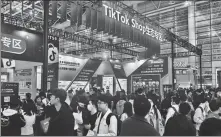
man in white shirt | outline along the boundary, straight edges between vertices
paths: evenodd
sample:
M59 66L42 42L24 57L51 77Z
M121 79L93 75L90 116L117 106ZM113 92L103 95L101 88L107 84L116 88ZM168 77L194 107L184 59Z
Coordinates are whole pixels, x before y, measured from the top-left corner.
M179 112L179 110L180 98L177 96L173 96L171 100L171 106L168 110L166 117L165 124L166 124L170 117L171 118L173 116L175 116L173 115Z
M98 110L101 112L97 119L95 123L95 129L94 127L93 132L89 131L91 132L87 135L96 136L117 136L117 126L118 124L117 119L115 115L113 115L110 117L110 121L109 126L106 121L107 121L107 117L112 114L111 110L109 108L111 100L110 97L104 94L98 97Z
M201 102L199 106L196 108L195 113L193 119L196 124L196 130L199 131L200 126L203 121L205 120L207 113L209 109L208 101L207 100L204 93L203 92L200 96L200 102Z

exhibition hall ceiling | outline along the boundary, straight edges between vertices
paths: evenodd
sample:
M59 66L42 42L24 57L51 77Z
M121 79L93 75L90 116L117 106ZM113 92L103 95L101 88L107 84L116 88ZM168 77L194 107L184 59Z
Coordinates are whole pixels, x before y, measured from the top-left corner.
M20 1L13 1L12 4L10 5L9 1L4 0L6 1L1 1L2 3L1 12L4 14L21 19L23 20L17 24L21 24L24 22L30 22L30 21L42 24L43 26L43 1L23 1L23 3ZM108 43L108 39L113 39L113 44L128 42L127 40L110 35L104 34L101 32L97 33L96 31L91 32L88 28L87 30L84 24L78 27L70 25L70 13L71 9L70 8L70 4L68 4L67 9L67 21L66 21L62 23L55 23L50 25L54 28L61 29L65 31L74 33L85 36ZM77 42L61 39L60 40L60 46L61 52L68 52L81 49L90 48L91 46L92 45L82 44ZM116 58L132 58L133 56L116 52L112 52L112 55ZM145 51L145 48L141 46L137 46L135 47L127 48L136 51L141 52ZM88 56L103 56L103 53L109 52L105 50L102 50L102 52L95 53L94 55L85 55ZM94 4L89 1L80 1L82 5L86 6L90 6ZM61 13L61 4L62 3L58 2L58 18L60 17ZM52 6L50 2L49 11L49 19L51 18L52 10ZM82 19L84 20L85 17L83 13ZM10 11L10 6L11 6L11 10Z

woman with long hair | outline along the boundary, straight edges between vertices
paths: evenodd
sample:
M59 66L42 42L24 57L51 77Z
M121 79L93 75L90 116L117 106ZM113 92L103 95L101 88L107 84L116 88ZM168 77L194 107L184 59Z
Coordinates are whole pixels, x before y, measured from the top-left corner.
M34 131L33 126L35 123L36 116L34 112L35 112L35 108L34 104L30 103L24 103L23 108L22 107L23 112L22 113L26 122L25 126L21 128L21 135L25 135L32 136L34 135Z
M120 119L122 122L129 117L133 115L132 104L130 102L126 102L125 104L124 102L124 108L123 113L120 117Z

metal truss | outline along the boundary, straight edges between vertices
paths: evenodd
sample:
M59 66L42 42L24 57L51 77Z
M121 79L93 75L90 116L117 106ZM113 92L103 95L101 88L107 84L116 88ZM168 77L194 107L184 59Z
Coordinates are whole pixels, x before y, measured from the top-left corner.
M92 51L97 52L101 50L99 49L106 49L122 53L134 56L136 56L140 53L129 49L121 48L121 47L117 45L111 44L97 40L81 35L65 31L61 29L58 29L51 27L49 29L49 34L63 39L75 41L84 44L86 44L94 46L95 47L89 50L85 49L84 49L77 51L70 52L73 54L78 55L80 55L81 53L90 52ZM40 23L29 21L28 23L28 21L24 23L19 23L23 20L18 18L9 16L2 14L2 19L3 19L5 23L7 23L18 26L28 28L34 28L38 31L41 32L43 31L42 26L42 24Z
M155 27L157 29L162 33L163 37L166 41L170 41L173 42L181 47L182 47L186 49L191 52L196 53L194 54L200 55L202 54L202 50L197 47L193 45L187 41L181 38L170 31L164 28L157 23L153 21L144 15L143 15L132 8L127 6L127 5L119 1L113 1L113 3L114 3L118 6L125 10L131 15L145 22L147 22L151 25ZM102 1L94 0L92 1L92 3L97 4L99 3L100 6L101 2Z

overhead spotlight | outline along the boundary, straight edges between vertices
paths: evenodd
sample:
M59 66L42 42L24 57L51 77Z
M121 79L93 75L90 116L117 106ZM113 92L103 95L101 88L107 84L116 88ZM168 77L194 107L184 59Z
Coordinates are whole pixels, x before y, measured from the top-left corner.
M186 7L191 5L193 3L190 1L185 1L184 3L184 7L185 5Z
M33 15L33 11L31 9L29 12L30 15Z
M153 55L152 58L153 59L155 60L157 58L156 55Z

